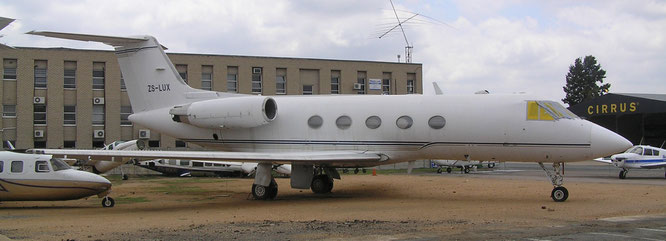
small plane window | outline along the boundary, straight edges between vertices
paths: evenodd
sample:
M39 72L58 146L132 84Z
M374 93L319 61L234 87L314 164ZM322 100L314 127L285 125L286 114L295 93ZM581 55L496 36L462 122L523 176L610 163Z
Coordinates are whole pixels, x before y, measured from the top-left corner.
M0 173L4 172L3 171L4 163L3 161L0 161Z
M446 123L446 121L444 117L440 116L434 116L429 119L428 124L431 128L436 129L440 129L444 127Z
M163 159L159 159L158 162L160 164L164 164L164 160Z
M336 124L339 129L347 129L351 126L352 122L351 118L348 116L344 115L339 117L336 119Z
M659 151L657 150L653 150L653 155L655 156L659 156ZM1 168L0 171L1 173Z
M11 164L11 172L14 173L19 173L23 172L23 161L12 161Z
M36 161L35 168L35 172L49 172L49 170L48 163L45 161Z
M189 166L190 161L188 160L180 160L180 165L183 166Z
M396 121L396 125L401 129L407 129L411 127L413 123L413 121L411 117L407 116L400 116Z
M653 154L652 149L647 148L644 150L644 154L642 155L648 156L652 156Z
M633 151L632 149L630 153L639 154L637 155L642 155L643 153L643 148L641 147L637 147L633 149Z
M365 122L366 126L371 129L375 129L381 126L381 118L380 118L377 116L371 116L367 118Z
M214 162L214 166L217 167L221 167L222 165L223 164L215 163Z
M70 169L71 168L68 164L63 161L62 160L53 158L53 159L50 160L53 171L57 171Z
M209 167L213 166L212 163L205 163L203 164L207 167Z
M322 126L323 122L323 118L317 115L313 115L315 116L310 117L307 122L310 127L316 129Z
M177 165L177 160L171 159L168 160L168 161L170 165Z
M203 162L192 162L192 166L197 167L203 167Z

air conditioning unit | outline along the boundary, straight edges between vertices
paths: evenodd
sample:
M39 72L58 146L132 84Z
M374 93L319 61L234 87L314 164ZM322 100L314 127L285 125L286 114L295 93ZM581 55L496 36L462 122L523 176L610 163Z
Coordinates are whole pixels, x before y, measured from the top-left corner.
M150 137L150 130L145 129L141 129L140 131L139 129L139 138L142 139L149 139Z
M359 83L354 83L353 89L356 90L362 90L364 85L365 84Z
M93 136L95 137L93 138L104 138L105 136L105 131L103 130L94 130Z
M42 138L46 135L44 135L44 130L35 130L34 133L34 137L37 138Z
M34 97L33 99L33 103L36 104L44 104L45 102L45 97Z
M93 98L93 104L103 105L105 102L103 97L95 97L97 98Z
M256 67L252 69L252 72L255 74L261 74L262 72L262 68L258 68Z

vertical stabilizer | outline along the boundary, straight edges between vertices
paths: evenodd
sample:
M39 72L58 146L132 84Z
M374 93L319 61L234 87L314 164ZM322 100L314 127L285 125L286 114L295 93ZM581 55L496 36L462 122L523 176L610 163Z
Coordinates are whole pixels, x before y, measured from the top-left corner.
M66 39L106 43L114 47L133 110L136 113L188 103L188 96L201 96L194 93L209 92L214 96L214 92L195 89L188 86L182 79L159 43L153 36L129 37L120 37L80 34L37 31L32 31L27 34Z

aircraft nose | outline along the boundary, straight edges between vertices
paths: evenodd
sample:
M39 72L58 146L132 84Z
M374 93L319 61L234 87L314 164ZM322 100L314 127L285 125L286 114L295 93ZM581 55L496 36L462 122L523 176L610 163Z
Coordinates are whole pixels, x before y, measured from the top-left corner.
M591 146L592 154L594 158L601 157L605 157L617 153L624 151L631 147L632 143L625 138L614 132L595 124L591 128Z

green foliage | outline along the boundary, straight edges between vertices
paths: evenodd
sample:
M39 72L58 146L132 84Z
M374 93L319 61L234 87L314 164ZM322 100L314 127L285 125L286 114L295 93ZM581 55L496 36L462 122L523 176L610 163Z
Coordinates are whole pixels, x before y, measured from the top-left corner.
M600 86L596 82L602 83L605 77L606 71L601 68L600 64L598 64L594 56L588 55L581 62L581 58L577 58L574 64L569 67L569 71L566 77L566 84L563 89L567 96L562 101L570 106L589 100L608 93L610 86L609 82Z

